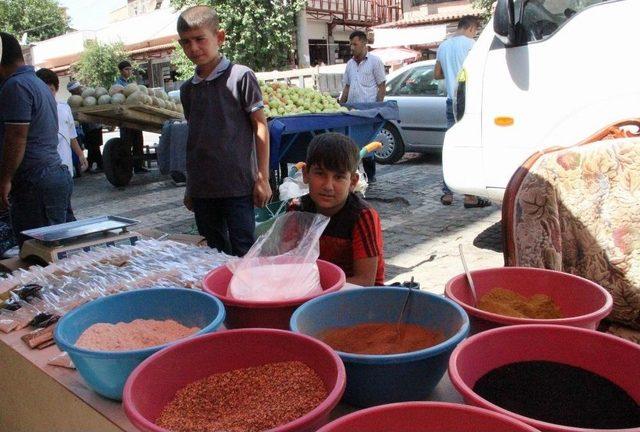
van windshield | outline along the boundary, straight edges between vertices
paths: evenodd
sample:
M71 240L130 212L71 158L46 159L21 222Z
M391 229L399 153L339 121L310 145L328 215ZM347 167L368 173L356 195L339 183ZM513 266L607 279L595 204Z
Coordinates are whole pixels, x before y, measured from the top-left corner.
M515 0L515 10L520 10L522 3L526 1L523 16L520 22L525 32L528 42L543 40L555 33L558 28L576 14L588 7L598 3L606 2L610 0Z

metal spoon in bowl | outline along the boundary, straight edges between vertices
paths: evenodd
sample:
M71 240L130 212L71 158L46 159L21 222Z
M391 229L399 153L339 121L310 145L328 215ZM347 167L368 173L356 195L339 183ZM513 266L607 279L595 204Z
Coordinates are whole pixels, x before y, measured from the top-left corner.
M459 250L460 256L465 272L470 288L473 300L473 307L477 306L477 296L473 280L467 266L463 251L463 247L462 244L459 244Z
M396 333L400 334L400 325L402 322L405 311L408 304L409 298L413 289L414 285L414 277L412 276L410 281L410 285L409 285L407 294L397 322L396 327Z

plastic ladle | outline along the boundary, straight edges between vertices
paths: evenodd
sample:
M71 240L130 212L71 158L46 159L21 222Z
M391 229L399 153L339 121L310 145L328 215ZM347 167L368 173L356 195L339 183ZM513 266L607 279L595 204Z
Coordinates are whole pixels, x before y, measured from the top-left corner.
M475 307L477 304L477 295L473 280L467 266L463 251L463 247L462 244L459 244L459 250L460 256L464 269L470 288L471 293L473 298L473 306Z
M414 285L414 278L412 275L411 279L407 294L397 322L396 327L396 333L398 333L399 335L400 329L400 325L402 322L405 311L408 304L409 298L413 289Z

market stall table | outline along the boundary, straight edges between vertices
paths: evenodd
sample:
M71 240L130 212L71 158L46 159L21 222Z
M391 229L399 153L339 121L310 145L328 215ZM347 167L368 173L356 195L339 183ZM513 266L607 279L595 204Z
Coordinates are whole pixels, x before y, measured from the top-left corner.
M89 389L76 371L46 364L49 359L60 353L56 345L40 350L31 350L20 338L28 330L22 330L0 335L0 356L3 360L0 369L0 380L2 387L0 394L0 429L14 432L63 431L98 431L102 432L119 431L136 431L125 415L121 403L104 398ZM428 400L462 403L462 399L452 386L446 373ZM358 409L341 403L332 413L332 420ZM352 285L346 288L356 287Z

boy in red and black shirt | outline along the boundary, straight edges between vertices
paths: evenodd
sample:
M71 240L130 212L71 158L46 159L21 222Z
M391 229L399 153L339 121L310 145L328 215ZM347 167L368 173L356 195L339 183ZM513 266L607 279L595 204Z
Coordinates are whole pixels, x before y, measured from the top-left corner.
M335 133L325 133L314 138L309 145L306 163L303 173L304 180L309 186L309 194L293 201L288 209L322 214L331 218L320 239L320 259L334 263L343 269L347 277L347 282L365 286L384 285L384 261L382 229L378 213L365 201L353 191L360 178L356 171L359 159L359 151L355 143L346 135Z

